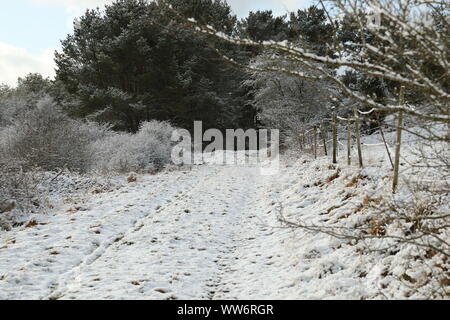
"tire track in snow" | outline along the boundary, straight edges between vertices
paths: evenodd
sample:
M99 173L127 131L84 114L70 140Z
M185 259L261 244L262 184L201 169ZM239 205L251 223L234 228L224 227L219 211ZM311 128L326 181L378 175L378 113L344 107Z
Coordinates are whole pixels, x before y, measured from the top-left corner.
M229 271L234 259L233 254L241 240L241 236L248 223L248 204L253 202L253 185L256 169L222 167L213 171L203 169L201 175L196 177L198 184L189 191L179 196L176 200L153 215L143 219L142 224L138 229L125 235L120 241L109 247L105 253L91 264L82 267L73 274L64 294L65 299L203 299L213 299L216 290L226 290L221 283L222 274Z
M156 187L162 193L166 193L163 197L156 199L149 199L139 206L150 211L141 218L135 222L133 226L126 231L109 238L105 241L95 250L90 254L84 258L82 262L61 276L59 281L58 288L52 291L48 296L49 299L60 299L67 295L66 291L70 291L70 288L74 287L78 282L77 278L82 274L85 269L100 259L113 247L120 247L127 243L126 239L132 237L135 233L140 231L147 223L152 223L154 219L154 215L165 210L165 208L170 207L179 199L184 197L188 194L192 193L198 183L197 170L193 170L181 181L176 181L176 185L184 190L172 189L169 188L173 185L173 181L165 181ZM130 206L135 207L136 203ZM155 209L148 208L153 206ZM209 175L214 176L214 174Z
M142 217L153 213L156 205L163 205L183 189L195 184L195 170L186 175L181 172L175 172L153 176L141 176L137 184L130 184L112 193L108 193L91 196L82 205L87 208L73 214L62 213L65 209L59 208L60 213L50 217L43 216L48 223L31 228L19 229L7 233L3 240L15 239L0 251L0 298L5 299L36 299L57 298L55 294L63 283L65 278L80 266L92 263L118 238L124 235L130 228L134 228L136 224ZM145 196L147 201L137 206ZM151 200L146 197L150 192L153 194ZM92 230L92 225L99 228Z
M266 232L267 226L263 226L260 219L264 218L265 203L260 190L266 188L268 179L259 175L258 168L201 166L185 174L174 173L140 177L137 184L131 184L117 192L92 196L86 210L69 216L62 214L51 217L49 224L13 233L18 242L4 251L0 249L0 271L4 257L18 262L6 261L5 266L16 266L0 284L0 298L65 299L215 299L240 297L241 285L254 286L249 277L264 269L265 260L258 261L254 256L265 250L265 238L255 240ZM46 241L58 250L60 254L49 257L49 250L40 242L43 235L50 235ZM15 253L21 257L12 257Z

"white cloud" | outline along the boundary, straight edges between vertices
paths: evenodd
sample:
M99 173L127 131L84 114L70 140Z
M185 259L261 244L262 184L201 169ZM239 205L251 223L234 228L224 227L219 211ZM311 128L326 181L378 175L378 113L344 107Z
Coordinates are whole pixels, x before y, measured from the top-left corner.
M115 0L28 0L35 4L44 5L61 5L65 7L67 14L67 27L72 30L74 19L82 15L86 9L93 9L97 7L101 8L105 5L113 2Z
M240 18L246 17L249 11L255 11L259 9L265 10L272 9L275 14L285 14L288 12L303 8L305 4L311 0L226 0L231 6L235 14ZM86 9L100 7L101 9L105 5L113 2L116 0L30 0L32 3L44 5L62 5L66 8L67 18L66 27L72 31L74 19L82 15ZM150 2L154 0L146 0Z
M285 0L281 1L286 8L291 11L295 10L300 9L309 1L306 0ZM276 0L275 2L277 2Z
M283 10L283 13L287 13L285 11L291 12L300 9L302 9L304 6L308 1L309 0L271 0L273 1L269 1L272 3L273 7L278 7Z
M228 0L228 2L232 7L234 11L239 17L246 17L249 11L256 11L260 9L264 10L271 9L277 14L285 14L286 12L293 11L303 8L304 6L309 0L256 0L258 1L250 0L245 1L241 0Z
M34 55L30 53L25 49L0 42L0 82L12 86L16 86L18 77L23 77L30 73L40 73L46 77L54 77L55 73L54 69L55 67L53 59L54 49L47 49L39 55Z
M94 7L104 5L104 4L114 2L111 0L32 0L30 1L39 4L60 4L64 5L68 7L79 7L83 8L90 7Z
M274 8L274 11L278 13L284 13L284 11L292 11L303 7L309 0L228 0L228 2L233 8L236 14L242 17L246 15L250 10L257 10L263 5L265 10L270 7ZM39 4L58 4L66 6L67 9L71 16L75 16L80 14L87 8L101 7L106 4L113 2L113 0L30 0L31 2Z

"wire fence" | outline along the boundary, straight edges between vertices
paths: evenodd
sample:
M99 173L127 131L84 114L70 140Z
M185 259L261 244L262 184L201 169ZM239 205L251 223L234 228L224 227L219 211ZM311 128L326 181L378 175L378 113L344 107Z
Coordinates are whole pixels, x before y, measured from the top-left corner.
M343 117L334 112L332 118L323 118L320 125L315 125L304 131L301 139L303 144L306 144L308 139L311 146L315 158L317 158L319 148L323 148L326 156L328 156L328 147L331 142L332 146L331 151L334 165L338 163L338 159L339 147L347 149L347 161L348 165L352 164L352 156L354 152L354 148L356 145L359 166L364 169L364 152L362 147L377 147L384 146L393 170L393 193L397 191L401 151L402 133L403 129L403 112L399 111L397 117L397 122L395 126L396 135L394 144L390 145L386 139L383 129L390 126L386 124L368 117L374 114L378 110L374 109L365 112L354 107L353 111L354 117ZM377 126L369 128L372 132L379 131L383 141L379 143L363 143L361 140L361 131L362 123L375 123ZM339 122L343 122L346 129L346 144L339 139ZM402 88L400 95L400 105L404 105L404 88ZM331 126L332 138L327 140L328 132L326 128ZM392 157L392 149L395 149Z

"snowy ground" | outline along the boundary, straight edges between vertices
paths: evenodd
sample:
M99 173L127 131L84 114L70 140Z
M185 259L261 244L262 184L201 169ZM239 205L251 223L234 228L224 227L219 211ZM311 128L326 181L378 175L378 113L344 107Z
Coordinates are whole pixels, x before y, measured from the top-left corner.
M36 216L25 226L0 235L0 299L357 299L425 297L413 294L396 279L410 271L402 266L412 261L408 248L394 255L362 254L365 244L336 239L321 233L286 228L279 222L280 212L289 220L316 223L344 223L351 227L371 217L360 207L367 197L375 198L387 188L391 177L384 156L363 172L354 167L338 169L325 158L314 161L307 157L282 163L280 175L263 176L257 168L234 166L203 165L184 171L163 172L157 175L139 175L138 180L107 192L82 194L57 208L50 214ZM407 277L428 278L425 270L419 266ZM355 182L354 176L364 176ZM443 265L448 261L434 261Z
M269 226L275 224L275 218L266 208L270 177L261 176L257 168L207 166L201 166L185 172L176 171L154 176L139 176L138 181L116 191L83 197L77 204L67 204L51 215L37 217L27 226L1 235L0 258L0 298L5 299L99 299L206 299L229 298L292 298L292 292L288 290L291 271L288 265L284 267L278 263L291 254L288 247L282 251L277 250L278 244L274 229Z

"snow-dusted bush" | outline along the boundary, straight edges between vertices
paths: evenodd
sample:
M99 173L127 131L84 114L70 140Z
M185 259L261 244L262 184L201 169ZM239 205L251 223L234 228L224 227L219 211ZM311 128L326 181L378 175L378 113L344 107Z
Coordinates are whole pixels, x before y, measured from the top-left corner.
M41 198L45 195L39 190L39 179L35 171L31 171L27 172L23 171L19 163L9 162L0 159L0 229L9 229L24 216L24 211L31 212L39 207L41 202Z
M2 150L2 158L21 164L22 168L27 171L35 168L39 168L45 171L51 171L65 168L79 172L85 172L88 168L90 161L89 146L92 141L104 137L109 134L109 128L92 123L87 123L71 119L61 111L51 98L43 97L30 109L15 117L11 124L0 130L0 150Z
M9 96L5 93L0 96L0 127L5 126L11 124L14 118L21 114L22 114L28 110L27 106L27 102L24 98L20 97L13 96Z
M92 174L99 171L105 173L152 172L160 169L170 162L173 127L168 123L155 121L143 123L137 134L119 133L112 131L108 125L101 125L97 123L72 119L64 113L52 99L45 95L27 105L8 101L8 108L1 113L0 134L0 229L8 229L26 220L30 213L40 211L48 207L48 198L54 198L53 193L61 194L59 181L64 173L71 179L74 175L88 173L86 179L93 180ZM76 182L70 189L72 193L80 187ZM0 98L0 103L6 102Z
M103 173L114 172L118 172L122 173L136 170L138 166L135 158L134 153L130 152L131 146L131 134L123 133L115 133L115 134L96 141L90 146L92 157L90 170L99 171Z
M137 134L117 133L108 136L95 142L91 146L92 160L91 169L96 171L126 173L131 171L150 172L160 169L171 162L171 149L172 145L171 138L174 128L169 123L165 122L151 121L142 124Z
M171 150L172 144L171 137L175 129L167 122L150 121L152 122L144 122L141 126L139 131L133 138L136 153L138 162L140 168L146 170L147 167L151 167L157 170L161 169L171 161Z
M61 110L51 98L44 96L37 101L35 105L14 116L12 121L6 126L0 128L0 158L5 162L13 162L19 164L24 171L28 171L38 168L44 171L53 171L65 168L77 172L86 172L90 170L106 172L154 171L160 169L170 162L171 148L171 136L174 129L169 123L156 121L146 122L141 125L138 133L134 134L113 132L109 126L95 123L71 119Z

